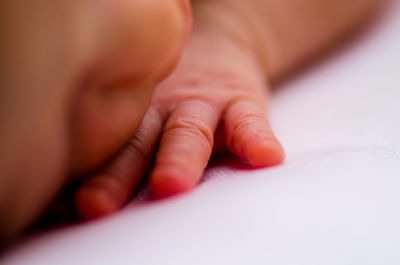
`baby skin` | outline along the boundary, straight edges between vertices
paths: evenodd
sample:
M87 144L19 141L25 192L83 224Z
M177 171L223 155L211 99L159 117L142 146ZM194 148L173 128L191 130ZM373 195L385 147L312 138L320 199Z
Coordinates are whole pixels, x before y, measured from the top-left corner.
M300 2L296 0L275 1L271 0L194 0L190 2L182 0L164 0L98 1L94 3L83 1L55 1L40 0L27 9L25 1L13 0L0 4L0 34L8 41L0 46L0 77L0 116L1 122L0 149L0 238L4 240L13 237L36 219L56 196L62 187L79 178L83 180L73 199L81 218L89 219L113 213L124 205L146 173L155 154L155 161L150 171L150 184L155 196L163 198L193 189L200 179L213 151L222 147L230 150L255 167L276 165L284 160L284 151L272 130L267 116L269 85L296 66L341 38L362 23L376 7L378 0L305 0Z

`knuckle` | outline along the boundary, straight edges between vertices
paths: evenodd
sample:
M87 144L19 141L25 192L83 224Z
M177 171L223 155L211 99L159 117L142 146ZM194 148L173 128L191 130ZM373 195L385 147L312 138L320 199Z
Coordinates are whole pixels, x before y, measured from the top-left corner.
M244 143L251 138L255 137L255 135L262 134L265 130L267 126L268 122L267 118L263 115L263 111L264 103L258 99L251 98L245 97L241 97L234 99L228 107L229 117L229 124L226 124L227 134L227 145L232 149L241 152Z
M257 99L253 98L244 97L240 97L235 99L228 105L227 109L233 113L232 122L229 126L234 130L244 127L251 126L258 124L262 124L268 122L265 116L264 117L265 112L264 110L265 104L264 100ZM239 109L240 107L240 111L236 111Z
M203 66L190 65L197 71L191 71L187 70L184 72L185 76L183 80L181 85L196 88L210 87L210 85L214 87L224 87L228 89L232 93L241 93L244 91L258 91L260 86L254 83L255 81L242 74L230 69L212 66L207 68Z
M93 186L104 188L109 189L107 190L119 191L123 188L122 184L123 182L123 178L121 177L125 177L127 176L122 173L124 173L120 168L116 167L110 167L108 168L102 172L102 175L97 176L94 178L88 180L88 182L84 183L84 185Z
M244 127L254 126L254 125L258 124L262 124L266 122L266 119L256 114L248 112L242 112L244 113L240 113L236 118L233 125L233 130L235 131L239 130Z
M203 119L196 117L193 116L189 117L182 117L178 118L172 122L167 124L165 128L164 133L166 133L177 130L183 131L191 136L202 139L212 148L214 140L214 136L212 130Z
M252 113L244 112L237 115L230 126L231 130L228 130L228 146L233 146L238 141L238 137L240 138L244 136L251 128L251 127L258 123L258 122L263 121L260 117Z
M146 163L147 162L149 158L149 154L145 151L143 142L138 138L137 137L133 137L128 143L125 148L127 152L131 154L135 159L134 161L140 160L142 163Z
M131 177L127 172L126 167L120 163L116 162L122 158L121 155L125 157L123 159L128 158L129 161L132 161L132 163L136 163L145 164L147 160L148 156L139 146L135 141L131 140L124 148L120 154L116 156L115 160L107 166L102 170L102 174L109 176L113 176L107 178L107 185L117 186L122 179L126 179Z

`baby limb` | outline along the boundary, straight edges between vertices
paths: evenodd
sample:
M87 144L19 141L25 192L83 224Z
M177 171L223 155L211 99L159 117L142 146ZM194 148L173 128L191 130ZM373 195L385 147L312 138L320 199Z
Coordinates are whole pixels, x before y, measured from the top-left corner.
M114 155L135 133L150 102L155 85L171 72L177 61L190 27L190 19L187 4L184 0L165 1L161 0L141 0L59 1L41 0L37 1L3 0L0 5L0 114L0 242L17 234L40 215L62 187L74 178L94 169Z
M378 1L349 0L330 0L326 1L312 0L299 1L291 0L280 1L266 0L203 0L192 1L194 13L194 32L184 52L183 57L176 71L156 89L155 96L148 112L138 132L127 145L105 168L82 185L76 196L77 207L82 217L91 218L107 214L120 208L128 199L148 168L154 152L156 152L155 164L150 173L150 182L156 196L163 197L189 190L197 184L208 162L214 146L214 135L218 127L222 130L226 147L252 165L257 167L273 165L281 163L284 157L282 147L273 133L267 117L268 90L269 84L306 59L338 40L366 18Z

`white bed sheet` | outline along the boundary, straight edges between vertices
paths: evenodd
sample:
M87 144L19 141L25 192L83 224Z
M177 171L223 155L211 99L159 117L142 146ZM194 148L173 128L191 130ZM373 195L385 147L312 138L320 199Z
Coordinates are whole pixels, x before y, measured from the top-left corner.
M0 260L1 264L23 265L28 264L52 265L73 264L201 265L242 264L364 264L400 264L400 1L394 0L383 16L369 31L332 57L315 65L305 73L284 84L273 96L271 110L273 124L288 153L284 166L257 170L247 169L235 161L220 164L207 171L206 180L195 191L166 201L147 203L133 203L114 216L92 223L55 231L37 236L11 250Z

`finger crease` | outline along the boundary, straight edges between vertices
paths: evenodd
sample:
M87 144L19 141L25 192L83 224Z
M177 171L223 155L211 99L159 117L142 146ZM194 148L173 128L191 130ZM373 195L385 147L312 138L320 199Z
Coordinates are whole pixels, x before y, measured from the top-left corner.
M265 123L266 121L265 119L256 114L250 113L243 113L236 117L234 124L232 128L232 131L235 131L240 127L248 125L252 123L259 122Z
M213 147L214 137L212 130L202 121L198 119L194 118L190 118L192 119L180 119L165 128L164 133L177 129L176 130L184 129L182 130L189 130L193 133L197 135L201 136L201 138L205 139L211 148Z
M126 151L134 155L135 156L135 160L139 158L141 162L145 164L148 159L148 155L147 152L144 151L144 149L139 147L138 140L134 138L130 141L128 143L125 148L126 148Z

